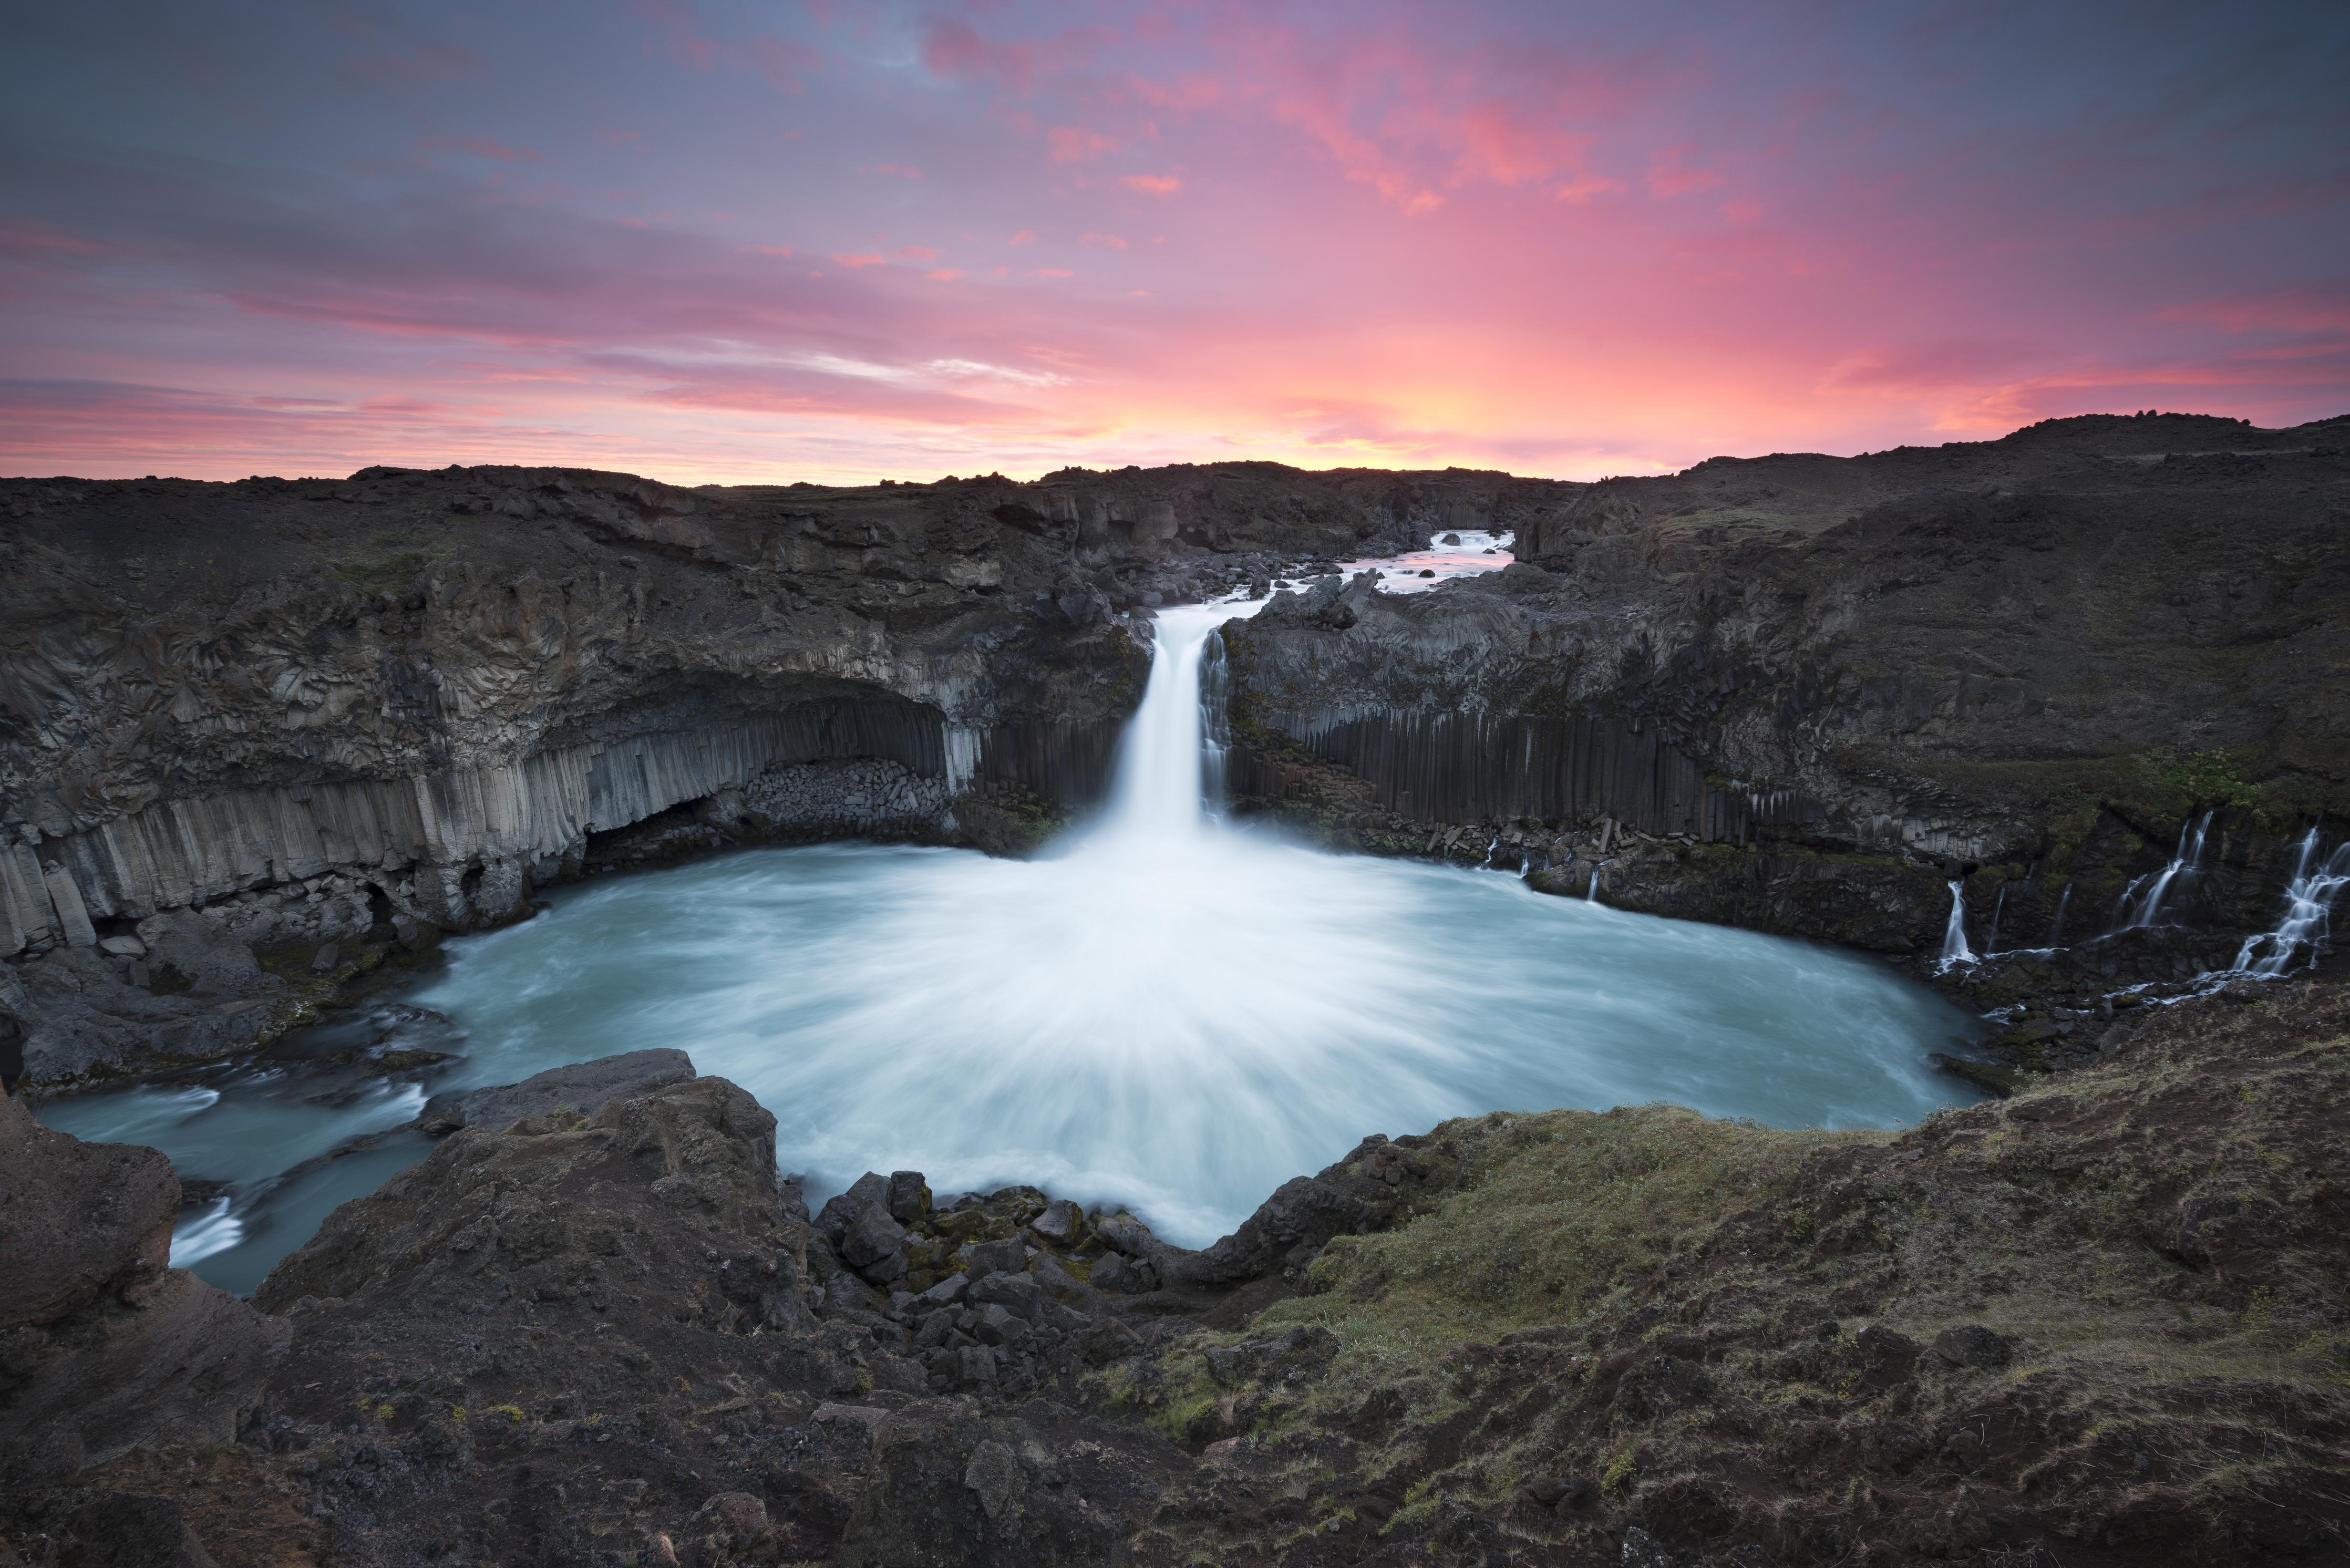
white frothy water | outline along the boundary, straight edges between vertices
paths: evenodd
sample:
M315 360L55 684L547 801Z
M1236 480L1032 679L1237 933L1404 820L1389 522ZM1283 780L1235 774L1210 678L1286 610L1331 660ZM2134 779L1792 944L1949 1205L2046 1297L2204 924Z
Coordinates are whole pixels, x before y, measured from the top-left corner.
M920 1168L941 1194L1024 1180L1080 1199L1129 1204L1171 1240L1197 1246L1230 1230L1284 1179L1325 1166L1368 1133L1419 1131L1451 1115L1666 1100L1783 1126L1900 1125L1972 1094L1924 1064L1925 1054L1978 1032L1966 1013L1875 961L1823 947L1540 895L1507 874L1319 852L1218 820L1201 676L1215 627L1256 605L1177 607L1158 617L1152 672L1101 819L1048 858L1011 862L961 850L851 844L753 851L558 889L537 919L451 944L452 968L411 999L449 1013L466 1033L464 1061L434 1088L510 1082L553 1065L659 1044L689 1050L701 1071L740 1082L777 1116L779 1153L819 1200L866 1169ZM283 1074L224 1075L218 1106L151 1087L50 1103L44 1119L157 1143L187 1172L234 1180L226 1210L191 1212L180 1240L201 1274L239 1291L309 1235L332 1203L366 1192L425 1147L421 1135L397 1134L357 1155L298 1164L334 1141L412 1116L414 1088L378 1080L303 1116Z
M1537 894L1507 876L1330 854L1222 826L1202 802L1201 655L1219 623L1253 607L1221 605L1162 612L1147 696L1130 725L1105 817L1055 857L1023 863L922 848L840 845L747 854L564 892L540 920L458 944L451 975L416 1000L449 1012L472 1031L471 1079L487 1082L610 1051L668 1044L749 1088L778 1115L781 1153L821 1198L866 1169L920 1168L941 1192L1025 1180L1087 1200L1130 1204L1174 1241L1199 1245L1229 1230L1283 1179L1323 1166L1368 1133L1418 1131L1451 1115L1665 1099L1788 1125L1886 1125L1968 1096L1921 1062L1970 1027L1963 1014L1869 960L1752 933L1649 919Z
M1970 964L1976 961L1968 941L1965 926L1966 911L1962 883L1953 878L1948 885L1952 898L1938 967L1945 971L1958 963Z
M2329 938L2331 911L2345 885L2350 885L2350 841L2346 841L2321 860L2317 855L2319 828L2313 825L2298 847L2294 870L2286 890L2286 912L2274 931L2255 935L2246 940L2236 960L2236 969L2262 977L2281 976L2304 950L2313 952Z

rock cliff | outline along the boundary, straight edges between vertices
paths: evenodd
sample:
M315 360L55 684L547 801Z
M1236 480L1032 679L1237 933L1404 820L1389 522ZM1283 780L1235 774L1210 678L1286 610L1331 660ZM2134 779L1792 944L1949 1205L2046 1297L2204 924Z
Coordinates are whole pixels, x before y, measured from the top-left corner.
M39 1127L18 1100L0 1097L0 1476L18 1487L54 1481L142 1445L172 1441L229 1443L258 1397L260 1381L286 1342L286 1325L168 1263L172 1227L180 1207L180 1185L160 1151L129 1145L92 1144Z
M52 954L0 980L0 1004L31 1022L30 1072L47 1082L237 1049L280 1030L358 967L525 909L532 885L722 839L871 833L1014 844L1030 820L1092 799L1149 663L1130 612L1150 597L1216 590L1303 553L1397 547L1448 514L1444 476L1310 475L1263 463L829 491L808 486L686 489L577 469L368 470L345 481L0 481L0 954ZM207 931L260 956L242 977L221 951L192 969L165 950L218 949Z
M2275 926L2301 833L2350 797L2350 421L2269 432L2225 420L2165 416L2054 421L1997 441L1862 456L1715 459L1677 476L1607 482L1544 499L1498 492L1483 522L1519 529L1519 566L1435 593L1401 597L1328 579L1222 631L1234 786L1244 806L1289 814L1336 843L1531 868L1542 886L1665 914L1732 922L1930 958L1940 950L1958 880L1972 949L2056 946L2134 923L2123 896L2196 843L2191 875L2173 879L2159 923L2189 933L2094 983L2169 975L2202 932L2189 968L2223 966L2244 934Z

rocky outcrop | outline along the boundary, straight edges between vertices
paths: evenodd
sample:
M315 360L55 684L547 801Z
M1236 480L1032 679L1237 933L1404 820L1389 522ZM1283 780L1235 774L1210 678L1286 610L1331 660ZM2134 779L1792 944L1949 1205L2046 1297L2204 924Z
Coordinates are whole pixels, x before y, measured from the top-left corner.
M0 1097L0 1476L19 1488L56 1480L145 1443L232 1441L286 1337L285 1326L167 1262L179 1203L179 1183L159 1151L128 1145L91 1144L39 1127L17 1100Z
M1330 580L1223 629L1235 790L1244 805L1286 813L1336 843L1534 869L1553 890L1583 895L1597 875L1609 902L1930 956L1940 950L1953 877L1964 884L1973 948L2048 946L2066 905L2074 941L2110 929L2131 881L2158 872L2211 813L2198 873L2179 885L2165 920L2241 936L2274 925L2296 837L2313 817L2350 799L2350 694L2339 678L2350 611L2350 456L2342 422L2271 432L2217 419L2054 421L1994 442L1840 458L1718 459L1668 479L1610 481L1518 512L1521 565L1409 598Z
M31 962L1 1000L31 1025L30 1073L52 1083L226 1053L268 1040L359 968L525 910L534 886L721 844L868 834L1019 848L1045 822L1096 799L1149 662L1131 616L1144 603L1223 588L1301 553L1395 548L1446 514L1456 482L1440 476L1309 475L1263 463L832 490L806 485L688 490L588 470L368 470L346 481L0 481L0 956L102 952L103 961ZM254 979L189 1005L109 941L147 942L146 921L192 909L262 959L282 985Z
M1286 1184L1232 1236L1197 1254L1163 1246L1139 1221L1019 1188L941 1200L918 1173L868 1174L811 1221L774 1164L774 1121L731 1083L691 1077L453 1134L423 1163L342 1210L261 1290L292 1336L233 1450L166 1437L58 1484L0 1499L0 1538L137 1542L151 1561L419 1564L441 1562L963 1564L1491 1561L1806 1567L2052 1554L2093 1565L2321 1563L2339 1556L2350 1454L2339 1305L2350 1285L2350 1171L2329 1111L2345 1094L2350 990L2263 986L2159 1009L2095 1064L1898 1133L1781 1132L1664 1107L1481 1116L1362 1145L1322 1173ZM595 1083L625 1084L627 1062L588 1065Z
M428 1133L444 1134L470 1126L495 1131L525 1118L567 1113L585 1118L615 1099L638 1097L652 1090L698 1077L688 1054L672 1048L652 1048L550 1069L512 1085L443 1093L427 1100L416 1125Z

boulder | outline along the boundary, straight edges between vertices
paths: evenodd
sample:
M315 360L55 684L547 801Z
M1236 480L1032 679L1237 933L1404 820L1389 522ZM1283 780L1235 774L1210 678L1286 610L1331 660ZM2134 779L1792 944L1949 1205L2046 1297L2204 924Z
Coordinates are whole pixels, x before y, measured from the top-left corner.
M261 1383L288 1341L288 1327L167 1262L181 1190L165 1158L154 1148L91 1143L38 1126L20 1101L0 1098L0 1474L21 1485L60 1477L150 1441L229 1442L259 1398Z
M1031 1324L1041 1322L1045 1305L1038 1281L1027 1274L999 1272L983 1277L970 1287L970 1298L975 1305L999 1304Z
M932 1195L920 1172L899 1171L891 1174L888 1181L886 1204L892 1218L903 1223L912 1223L929 1213L932 1207Z
M567 1110L583 1116L593 1115L608 1103L696 1077L696 1070L685 1051L653 1047L555 1068L511 1085L442 1093L427 1101L416 1125L425 1132L444 1134L467 1127L502 1128L520 1119Z
M816 1216L816 1226L835 1246L838 1246L848 1227L868 1205L876 1203L887 1204L888 1179L877 1173L867 1171L844 1192L827 1201Z
M958 1269L974 1280L994 1272L1018 1272L1026 1270L1027 1246L1015 1238L987 1241L967 1242L956 1249L954 1260Z
M868 1201L845 1230L839 1245L843 1260L862 1272L894 1257L902 1264L909 1233L892 1217L884 1203Z

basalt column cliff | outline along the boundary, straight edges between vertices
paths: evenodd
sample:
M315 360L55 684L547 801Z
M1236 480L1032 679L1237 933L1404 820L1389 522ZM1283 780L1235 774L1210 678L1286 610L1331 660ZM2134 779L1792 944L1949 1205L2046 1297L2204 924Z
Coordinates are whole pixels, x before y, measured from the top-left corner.
M746 839L898 835L1017 851L1096 795L1149 660L1139 609L1410 547L1464 526L1514 533L1518 566L1412 597L1324 576L1222 637L1235 800L1353 846L1522 868L1549 891L1850 943L1929 964L1957 937L1987 960L1956 975L1983 1003L2069 998L2221 969L2278 918L2311 826L2349 798L2350 424L2268 431L2224 419L2164 416L2056 421L1995 441L1862 456L1716 459L1677 476L1579 485L1477 472L1309 474L1258 463L867 488L676 489L620 475L548 470L367 471L345 482L15 481L0 486L0 1004L26 1026L34 1079L52 1083L237 1051L284 1028L385 956L525 911L532 888L598 867Z

